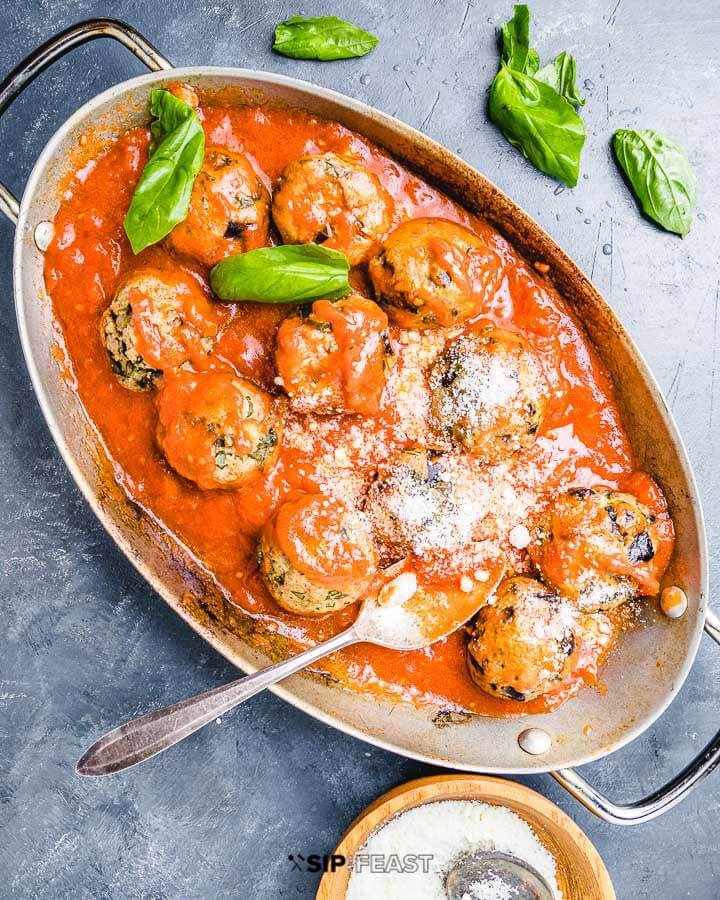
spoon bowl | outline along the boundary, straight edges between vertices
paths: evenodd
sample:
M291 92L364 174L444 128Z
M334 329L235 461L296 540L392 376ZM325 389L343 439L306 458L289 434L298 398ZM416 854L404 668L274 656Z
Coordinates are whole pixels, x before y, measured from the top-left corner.
M474 852L463 854L456 862L446 876L445 885L448 900L463 900L479 896L511 897L515 900L554 900L553 891L540 873L528 863L510 854L499 851L479 850Z

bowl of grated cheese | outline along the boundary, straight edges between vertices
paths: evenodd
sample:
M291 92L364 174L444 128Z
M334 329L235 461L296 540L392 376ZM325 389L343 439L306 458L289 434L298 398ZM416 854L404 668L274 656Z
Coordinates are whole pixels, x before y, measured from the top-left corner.
M494 777L457 775L424 778L404 784L379 798L352 823L335 850L336 860L345 860L335 870L324 873L316 900L448 900L447 876L456 864L469 854L486 853L511 856L545 882L554 900L615 900L615 892L601 857L582 830L558 806L527 787ZM514 900L537 895L508 884L492 873L467 887L462 900Z

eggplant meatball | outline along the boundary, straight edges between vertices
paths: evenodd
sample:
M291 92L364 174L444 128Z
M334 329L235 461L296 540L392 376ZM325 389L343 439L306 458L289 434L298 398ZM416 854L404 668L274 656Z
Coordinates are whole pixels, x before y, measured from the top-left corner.
M639 595L657 593L658 585L652 563L659 543L654 517L632 495L611 490L604 487L571 490L559 496L546 512L528 549L529 553L545 579L585 612L610 609Z
M483 607L477 615L467 650L469 672L476 685L486 693L500 698L521 701L530 700L559 686L571 674L576 658L576 622L572 606L540 582L529 578L515 576L504 580L498 588L494 604Z
M101 321L101 336L108 352L112 367L120 383L130 390L141 391L150 389L162 372L205 357L213 352L218 331L215 312L199 285L192 277L180 271L142 269L134 272L121 284Z
M483 532L483 513L465 484L463 471L457 468L451 458L427 449L408 449L381 466L368 490L364 507L372 521L375 535L385 561L400 559L410 553L420 556L455 551L487 536Z
M300 615L322 615L339 610L360 599L367 590L376 571L377 563L368 521L362 513L350 508L337 499L315 493L284 503L262 533L258 549L258 560L261 574L270 593L282 608Z
M292 244L315 243L344 252L352 266L361 263L392 226L393 205L390 197L374 174L358 163L334 153L325 154L301 158L291 163L284 169L273 198L273 218L284 242Z
M437 218L410 219L400 225L386 238L381 249L369 262L369 272L377 299L388 311L394 322L404 327L418 329L451 326L486 311L502 276L502 264L499 256L486 240L457 223Z
M223 148L207 149L202 167L194 182L187 217L170 232L166 242L173 251L192 258L209 267L229 256L267 245L269 220L269 193L246 157Z
M393 359L393 350L387 334L388 319L384 312L372 301L357 295L351 295L334 302L323 300L315 301L308 317L292 316L283 321L278 332L275 358L277 369L285 389L290 397L290 405L296 412L321 414L356 413L372 415L379 411L380 400Z
M228 373L199 374L178 373L165 379L157 397L158 426L157 441L169 464L181 475L194 482L203 490L218 488L232 489L242 486L270 468L277 455L279 434L279 422L273 397L248 381Z
M546 408L548 389L538 358L521 336L505 331L491 329L478 336L467 335L454 340L437 361L430 375L431 405L434 420L439 430L477 456L491 463L532 444Z

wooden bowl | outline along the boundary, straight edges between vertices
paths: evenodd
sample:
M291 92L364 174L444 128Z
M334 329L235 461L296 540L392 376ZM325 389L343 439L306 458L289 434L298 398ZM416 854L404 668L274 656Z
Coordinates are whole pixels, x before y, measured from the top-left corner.
M415 780L391 790L373 803L354 821L334 851L349 860L365 843L371 834L396 814L429 802L443 800L476 800L509 808L530 824L543 844L555 858L557 866L557 880L565 900L617 900L609 875L599 854L582 830L557 806L536 792L519 784L495 777L455 775L431 777ZM351 870L345 866L333 872L326 872L321 881L315 900L345 900Z

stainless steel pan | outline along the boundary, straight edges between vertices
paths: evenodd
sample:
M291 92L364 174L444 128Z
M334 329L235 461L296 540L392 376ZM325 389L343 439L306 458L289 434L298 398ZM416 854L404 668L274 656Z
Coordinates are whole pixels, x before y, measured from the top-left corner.
M274 689L278 695L324 722L375 745L432 764L468 771L513 774L548 771L592 811L609 821L627 825L653 818L676 803L720 762L720 733L675 780L650 797L625 807L603 798L571 767L612 753L647 729L667 707L683 683L695 657L703 628L720 644L720 621L706 609L708 570L705 530L696 485L677 429L647 365L609 307L575 264L534 221L490 182L448 150L390 116L334 92L285 77L246 69L196 67L176 69L141 36L119 21L93 20L70 28L30 55L0 86L0 115L29 81L72 46L106 35L123 43L153 71L112 88L84 105L53 136L36 162L20 203L0 184L0 208L17 227L14 251L15 303L20 334L30 376L53 438L83 494L120 548L168 604L225 657L249 672L282 655L286 648L223 600L200 563L135 507L113 481L103 445L54 358L52 310L43 284L43 255L36 242L36 227L53 219L58 206L58 186L65 173L83 162L79 137L89 129L109 139L147 120L149 88L179 79L196 85L207 95L231 84L251 102L269 102L303 108L338 121L370 138L499 228L530 259L549 263L552 278L592 340L614 380L621 409L640 466L658 478L669 501L677 532L677 548L667 578L687 589L689 608L682 620L671 622L661 617L627 635L602 674L608 694L587 690L552 714L512 721L442 714L389 704L345 691L318 677L296 676ZM518 747L518 732L536 724L554 737L551 749L542 757L530 757ZM583 734L582 725L591 725L590 735Z

